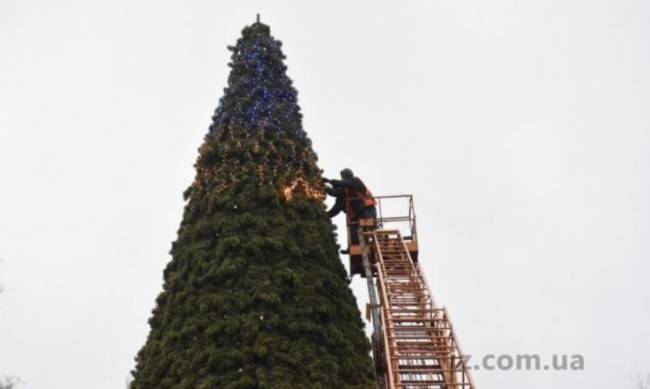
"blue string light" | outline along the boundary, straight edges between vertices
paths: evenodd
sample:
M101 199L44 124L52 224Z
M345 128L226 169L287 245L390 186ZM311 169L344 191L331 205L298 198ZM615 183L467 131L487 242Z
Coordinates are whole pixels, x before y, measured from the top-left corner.
M262 127L279 131L292 131L295 136L302 139L307 138L302 128L300 109L297 104L297 91L292 87L292 82L286 74L286 68L282 61L284 56L280 48L280 43L276 41L267 33L257 33L249 39L241 38L233 49L232 71L228 86L213 117L214 122L211 129L217 129L225 125L233 124L254 130Z

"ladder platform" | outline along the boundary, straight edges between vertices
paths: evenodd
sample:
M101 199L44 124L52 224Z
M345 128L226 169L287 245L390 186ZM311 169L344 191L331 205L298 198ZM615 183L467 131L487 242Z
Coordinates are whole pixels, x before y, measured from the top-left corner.
M368 288L369 302L366 306L366 316L373 324L372 347L378 389L475 389L473 382L446 310L437 306L418 262L418 246L412 195L377 196L377 219L351 220L348 211L348 240L350 267L350 275L359 274L364 278ZM387 211L394 208L382 206L382 200L408 199L408 214L386 217ZM385 229L386 223L399 223L400 229ZM400 231L406 225L405 235Z
M373 311L381 311L381 338L383 345L374 346L372 350L384 349L374 356L382 358L376 374L381 375L382 389L406 389L425 388L432 389L475 388L456 340L454 331L445 309L436 306L420 268L414 257L417 253L417 242L405 242L398 231L374 230L360 233L359 240L362 244L351 250L351 254L358 254L358 264L354 263L356 255L351 255L351 269L358 265L360 271L366 271L366 278L376 278L376 288L382 297L380 302L368 306L367 317ZM374 284L370 279L369 288L374 288ZM373 320L380 316L374 315Z

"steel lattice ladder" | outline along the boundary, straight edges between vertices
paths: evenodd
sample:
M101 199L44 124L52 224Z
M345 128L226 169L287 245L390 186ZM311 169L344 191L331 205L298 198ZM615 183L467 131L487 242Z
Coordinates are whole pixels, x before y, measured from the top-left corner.
M379 388L402 389L475 389L446 310L437 306L417 262L413 260L405 242L398 230L375 230L367 224L359 230L359 241L365 277L368 283L370 298L367 314L373 323L373 351Z

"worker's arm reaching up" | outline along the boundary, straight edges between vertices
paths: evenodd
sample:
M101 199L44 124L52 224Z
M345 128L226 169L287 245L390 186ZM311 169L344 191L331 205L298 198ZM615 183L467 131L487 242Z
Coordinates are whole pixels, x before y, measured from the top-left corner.
M343 188L347 188L360 191L365 193L366 188L365 184L357 177L353 177L349 179L343 179L339 180L333 179L329 179L328 181L335 189L336 187Z
M365 208L364 197L371 196L362 180L354 176L350 169L345 169L341 171L341 180L333 179L323 178L323 183L329 183L332 187L325 185L325 192L330 195L336 197L336 204L327 212L332 218L342 211L347 213L347 205L355 215L360 215Z

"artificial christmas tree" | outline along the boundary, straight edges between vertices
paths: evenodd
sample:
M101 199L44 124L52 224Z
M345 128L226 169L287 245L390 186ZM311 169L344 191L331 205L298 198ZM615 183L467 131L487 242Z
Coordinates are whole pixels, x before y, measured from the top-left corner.
M232 51L231 74L196 163L196 179L185 193L187 203L176 241L172 244L172 259L164 271L164 286L149 321L151 330L146 343L137 356L131 389L200 388L374 388L372 362L360 315L338 256L334 226L325 214L321 178L316 156L302 126L296 91L286 73L280 42L271 37L269 27L258 22L246 28Z

